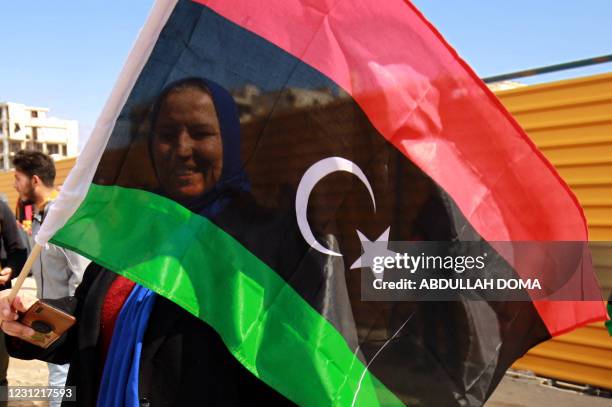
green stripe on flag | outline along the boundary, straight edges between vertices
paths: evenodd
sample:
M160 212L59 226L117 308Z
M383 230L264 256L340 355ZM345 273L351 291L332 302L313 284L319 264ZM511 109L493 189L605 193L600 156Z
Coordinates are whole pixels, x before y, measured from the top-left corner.
M85 199L77 211L55 235L52 242L80 253L109 269L127 277L171 300L209 324L220 334L231 353L251 372L292 400L303 405L351 405L358 387L358 395L355 405L402 405L401 401L367 370L363 363L355 356L340 333L269 267L228 234L207 219L192 212L171 200L142 190L92 184Z

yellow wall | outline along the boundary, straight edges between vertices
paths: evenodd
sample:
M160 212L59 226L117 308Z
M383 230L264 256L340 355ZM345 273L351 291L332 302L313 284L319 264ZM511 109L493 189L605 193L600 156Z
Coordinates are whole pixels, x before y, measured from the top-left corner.
M496 93L500 99L559 172L575 193L584 209L588 224L594 263L606 299L612 289L612 194L612 73L595 76L525 87ZM612 340L601 322L590 325L537 346L515 364L515 368L534 371L538 374L563 380L612 389Z
M583 206L588 220L591 240L612 241L612 73L584 78L563 81L499 92L497 95L572 188Z
M593 242L592 246L595 266L606 297L612 289L612 203L612 73L583 78L561 81L497 92L497 96L517 120L535 143L556 168L575 193L584 209L589 228L589 239Z

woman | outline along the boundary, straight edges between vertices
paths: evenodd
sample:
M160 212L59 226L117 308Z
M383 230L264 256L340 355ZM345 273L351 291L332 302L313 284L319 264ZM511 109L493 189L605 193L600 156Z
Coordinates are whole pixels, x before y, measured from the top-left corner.
M6 339L11 355L24 359L36 358L55 363L71 363L66 386L76 386L76 405L174 406L207 404L285 403L289 402L249 372L229 353L218 334L209 326L170 301L96 264L91 264L74 296L58 300L52 303L76 316L77 324L49 349L40 349L17 338L34 332L17 321L17 312L25 312L34 299L18 297L11 308L5 298L0 299L0 316L3 331L12 336ZM237 110L231 95L216 83L197 78L189 78L171 84L159 95L151 111L150 154L159 184L158 193L174 200L196 213L213 219L229 208L234 197L250 189L239 158L240 137Z

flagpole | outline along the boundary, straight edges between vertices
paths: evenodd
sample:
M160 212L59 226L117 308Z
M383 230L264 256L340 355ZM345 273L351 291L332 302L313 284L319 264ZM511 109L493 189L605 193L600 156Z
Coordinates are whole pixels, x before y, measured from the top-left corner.
M40 254L42 249L42 246L38 244L35 244L18 277L8 297L9 304L12 304L18 292L21 288L32 267L33 264Z
M535 68L504 74L483 78L481 79L486 83L490 83L513 79L522 78L542 74L577 68L589 66L597 64L612 62L612 54L602 56L553 65Z

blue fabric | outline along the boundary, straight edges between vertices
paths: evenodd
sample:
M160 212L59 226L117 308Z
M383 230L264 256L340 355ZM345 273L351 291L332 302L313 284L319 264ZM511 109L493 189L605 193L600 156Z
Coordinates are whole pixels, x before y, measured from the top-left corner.
M154 292L137 284L133 289L124 304L117 319L104 367L97 403L98 407L107 407L124 406L128 407L139 406L138 387L138 380L140 359L143 338L156 297Z

